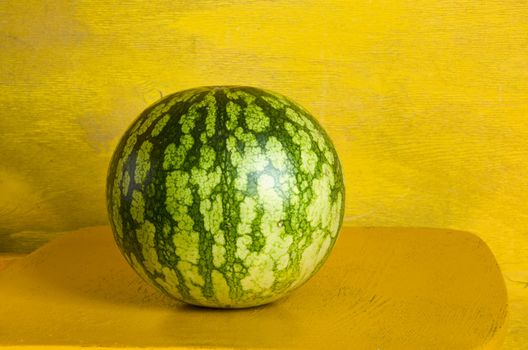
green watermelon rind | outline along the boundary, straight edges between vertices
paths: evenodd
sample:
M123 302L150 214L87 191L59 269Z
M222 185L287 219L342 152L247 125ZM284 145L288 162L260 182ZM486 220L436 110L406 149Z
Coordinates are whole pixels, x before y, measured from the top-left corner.
M190 304L209 307L238 308L261 305L279 299L300 286L318 271L328 257L336 241L343 220L345 193L341 164L332 141L314 117L296 103L279 94L257 88L237 86L216 86L191 89L169 95L147 108L132 124L120 140L111 160L107 181L107 207L115 239L123 255L138 274L170 296Z

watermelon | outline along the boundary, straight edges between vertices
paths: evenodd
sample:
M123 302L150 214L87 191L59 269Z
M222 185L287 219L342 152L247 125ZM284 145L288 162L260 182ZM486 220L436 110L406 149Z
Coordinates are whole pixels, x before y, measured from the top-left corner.
M322 265L328 257L336 241L343 217L345 192L340 162L333 144L319 123L302 107L282 95L253 87L216 86L191 89L166 96L145 110L132 124L121 139L112 157L107 177L107 208L116 243L127 261L141 277L172 297L189 304L219 308L242 308L266 304L284 296L307 281Z

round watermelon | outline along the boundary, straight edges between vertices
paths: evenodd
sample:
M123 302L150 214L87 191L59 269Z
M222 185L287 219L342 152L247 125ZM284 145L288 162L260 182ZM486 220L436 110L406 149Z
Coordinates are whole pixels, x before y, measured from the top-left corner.
M116 242L124 256L139 275L167 294L186 303L208 307L239 308L261 305L276 300L304 283L320 268L329 255L336 241L343 217L345 191L340 163L332 142L320 125L306 110L282 95L253 87L217 86L192 89L168 95L145 110L133 123L121 139L112 158L107 179L107 207Z

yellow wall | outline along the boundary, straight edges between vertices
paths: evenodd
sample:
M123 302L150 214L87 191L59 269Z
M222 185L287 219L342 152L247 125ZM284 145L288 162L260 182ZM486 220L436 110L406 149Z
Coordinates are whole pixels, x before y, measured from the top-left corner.
M528 88L528 4L524 1L251 1L232 0L144 1L6 1L0 1L0 241L6 249L17 249L16 241L45 240L50 232L106 223L104 187L107 164L116 142L133 118L162 94L200 85L245 84L268 88L292 97L314 113L332 136L343 161L347 188L346 223L350 225L421 226L458 228L478 233L493 250L506 277L510 294L513 326L506 348L520 348L523 336L528 343L528 328L520 321L528 319L528 290L521 281L528 281Z

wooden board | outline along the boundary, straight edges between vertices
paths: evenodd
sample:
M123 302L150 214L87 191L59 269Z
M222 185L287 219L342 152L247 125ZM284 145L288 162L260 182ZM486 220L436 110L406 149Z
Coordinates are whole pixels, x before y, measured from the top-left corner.
M498 349L506 333L507 297L504 282L493 255L483 241L470 233L445 230L389 228L345 228L328 262L316 276L285 299L263 307L241 310L217 310L191 307L169 299L142 281L125 262L114 243L109 227L95 227L66 234L31 254L12 263L0 273L0 345L45 347L54 346L145 347L232 349L380 349L387 350L434 349L443 350Z

